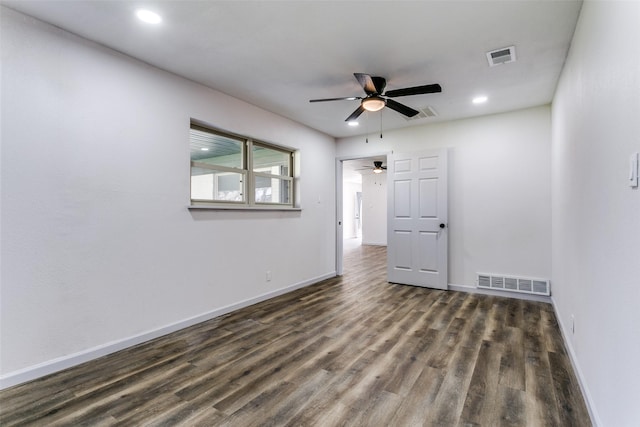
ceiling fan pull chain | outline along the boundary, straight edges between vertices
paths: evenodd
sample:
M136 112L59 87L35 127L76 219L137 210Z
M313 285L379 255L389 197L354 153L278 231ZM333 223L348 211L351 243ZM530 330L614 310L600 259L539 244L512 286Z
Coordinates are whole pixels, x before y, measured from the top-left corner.
M383 135L382 128L383 128L382 123L382 110L380 113L380 139L384 138L383 137Z
M366 130L366 137L365 142L368 143L369 125L369 115L368 111L365 112Z

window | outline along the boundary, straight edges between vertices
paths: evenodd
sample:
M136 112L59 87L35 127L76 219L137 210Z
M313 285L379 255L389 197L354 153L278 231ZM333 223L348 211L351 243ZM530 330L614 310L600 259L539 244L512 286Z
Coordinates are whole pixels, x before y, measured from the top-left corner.
M257 207L286 208L293 208L293 151L262 142L192 124L190 131L191 173L190 199L193 206L207 206L249 208Z

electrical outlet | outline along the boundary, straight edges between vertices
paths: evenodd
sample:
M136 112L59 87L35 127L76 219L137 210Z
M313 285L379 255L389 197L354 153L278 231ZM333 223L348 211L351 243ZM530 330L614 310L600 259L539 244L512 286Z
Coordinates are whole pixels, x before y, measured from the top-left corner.
M270 270L266 271L266 281L269 282L270 282L272 278L272 274Z

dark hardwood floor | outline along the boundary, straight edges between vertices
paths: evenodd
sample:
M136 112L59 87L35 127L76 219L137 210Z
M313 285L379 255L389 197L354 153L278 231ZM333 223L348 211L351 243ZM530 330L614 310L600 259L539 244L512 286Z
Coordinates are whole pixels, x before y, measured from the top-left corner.
M223 426L591 426L590 420L550 304L390 284L386 282L386 248L366 246L348 252L345 262L345 275L316 284L88 363L11 389L0 392L0 425L77 426L84 425Z

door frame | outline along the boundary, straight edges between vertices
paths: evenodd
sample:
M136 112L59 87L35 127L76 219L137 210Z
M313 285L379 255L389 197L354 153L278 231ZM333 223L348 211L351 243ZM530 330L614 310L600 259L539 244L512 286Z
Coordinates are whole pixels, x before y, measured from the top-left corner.
M335 268L337 276L343 276L343 258L344 254L343 241L344 236L343 233L343 208L343 163L344 161L365 159L371 157L380 157L384 156L386 158L385 163L387 163L389 155L393 153L393 151L386 151L382 152L377 152L366 154L343 156L336 157L335 177L336 187L335 195L336 193L336 223L336 253Z

